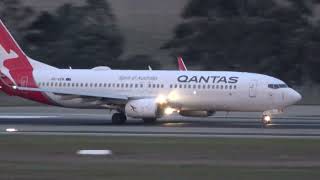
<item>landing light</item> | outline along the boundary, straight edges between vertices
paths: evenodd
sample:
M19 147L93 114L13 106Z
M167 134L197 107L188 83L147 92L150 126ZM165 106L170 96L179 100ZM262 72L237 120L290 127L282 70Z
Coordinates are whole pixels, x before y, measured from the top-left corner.
M161 95L160 95L156 98L156 102L159 104L163 104L167 103L167 100L165 96Z
M167 115L169 115L176 111L175 109L168 107L166 109L165 107L164 113Z
M17 89L17 86L15 85L12 86L13 89Z
M269 122L271 121L271 117L269 116L264 116L264 121Z
M168 99L171 101L177 101L179 98L178 94L176 92L172 92L168 95Z

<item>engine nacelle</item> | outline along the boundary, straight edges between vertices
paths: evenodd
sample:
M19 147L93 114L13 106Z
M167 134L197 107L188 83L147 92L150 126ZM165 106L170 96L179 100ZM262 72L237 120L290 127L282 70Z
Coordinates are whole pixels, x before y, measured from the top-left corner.
M159 107L155 100L156 99L141 99L139 100L132 100L127 103L125 107L125 112L127 116L135 118L156 118L160 116L159 110Z
M184 111L180 111L180 115L190 117L206 117L214 115L216 113L213 111L196 111L190 110L186 110Z

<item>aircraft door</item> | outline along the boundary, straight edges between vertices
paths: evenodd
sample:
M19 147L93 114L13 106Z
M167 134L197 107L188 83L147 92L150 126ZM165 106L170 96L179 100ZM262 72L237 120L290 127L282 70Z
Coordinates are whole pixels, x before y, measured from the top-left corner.
M251 98L255 98L257 95L257 80L254 80L250 82L249 87L249 97Z

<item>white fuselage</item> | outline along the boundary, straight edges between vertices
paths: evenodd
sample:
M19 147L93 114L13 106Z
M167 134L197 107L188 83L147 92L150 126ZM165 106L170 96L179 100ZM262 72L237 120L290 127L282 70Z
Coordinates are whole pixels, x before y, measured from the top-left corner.
M120 70L60 70L34 70L33 75L37 84L41 88L56 90L62 89L70 92L77 91L81 91L100 94L114 94L126 96L131 99L152 98L163 96L167 98L172 107L182 110L230 111L252 111L261 112L276 109L282 109L293 104L302 98L300 95L292 89L286 86L284 82L275 78L268 76L259 74L238 72L212 71L142 71ZM102 100L93 99L91 100L80 98L67 98L58 94L46 93L50 100L59 106L75 108L105 108L105 105Z

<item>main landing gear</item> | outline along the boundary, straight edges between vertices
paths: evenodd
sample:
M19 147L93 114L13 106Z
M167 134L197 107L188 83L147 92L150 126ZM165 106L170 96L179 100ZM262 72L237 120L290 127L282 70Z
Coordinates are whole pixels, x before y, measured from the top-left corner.
M112 124L119 125L124 124L126 122L127 118L125 114L123 113L115 113L114 115L113 113L112 120Z

